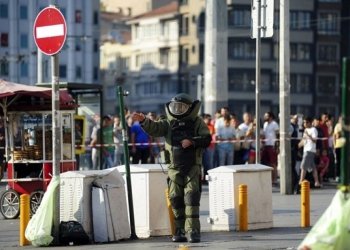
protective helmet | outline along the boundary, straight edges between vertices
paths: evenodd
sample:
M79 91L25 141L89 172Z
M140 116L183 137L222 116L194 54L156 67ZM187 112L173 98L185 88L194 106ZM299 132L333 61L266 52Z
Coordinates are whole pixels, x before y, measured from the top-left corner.
M193 103L193 99L187 94L183 93L180 93L173 97L169 103L167 104L170 113L174 116L181 116L187 113L190 109Z

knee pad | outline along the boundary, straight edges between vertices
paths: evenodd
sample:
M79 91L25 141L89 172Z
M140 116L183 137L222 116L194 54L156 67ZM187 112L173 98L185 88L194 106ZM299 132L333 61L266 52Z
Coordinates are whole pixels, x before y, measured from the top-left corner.
M191 192L186 193L184 200L185 201L185 205L190 206L199 206L200 204L200 197L201 195L199 191L194 191L196 192L189 191Z
M172 196L168 199L170 199L170 202L173 208L176 209L184 208L185 204L184 202L184 198L181 196Z

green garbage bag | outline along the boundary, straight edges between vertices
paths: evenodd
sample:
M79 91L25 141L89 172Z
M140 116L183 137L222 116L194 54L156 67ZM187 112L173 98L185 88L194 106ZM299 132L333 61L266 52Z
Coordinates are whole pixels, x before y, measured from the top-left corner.
M349 193L345 193L339 190L335 195L330 205L323 214L307 235L298 248L300 250L343 250L350 249L350 197Z
M58 186L60 181L59 177L53 177L44 195L40 205L35 213L30 220L25 231L25 237L35 246L47 246L53 241L53 237L51 235L53 223L54 194L55 191Z

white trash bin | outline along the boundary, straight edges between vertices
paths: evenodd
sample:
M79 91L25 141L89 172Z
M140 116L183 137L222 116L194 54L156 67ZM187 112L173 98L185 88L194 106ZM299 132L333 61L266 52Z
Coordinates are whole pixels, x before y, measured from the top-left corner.
M165 195L165 190L167 187L167 169L165 164L132 164L130 166L132 189L136 236L142 238L146 238L152 236L157 236L170 235L171 233L169 218ZM124 179L126 178L125 173L126 173L125 166L123 165L117 167L121 174L123 174Z
M88 171L70 171L60 174L60 221L66 221L75 220L82 224L85 231L89 236L91 240L95 240L94 231L104 229L98 232L98 242L106 242L101 240L114 241L129 238L130 234L130 229L126 201L126 194L123 179L117 168L109 168L111 169ZM97 212L93 213L93 206L95 206ZM98 223L93 223L93 220L98 221ZM93 182L97 187L93 188ZM92 194L94 191L94 197Z
M117 241L121 239L126 239L130 237L130 228L127 208L125 187L123 178L119 172L117 178L98 178L93 182L92 193L92 206L93 222L94 242L110 242Z
M243 184L247 185L248 195L248 230L256 229L273 228L272 197L271 168L267 166L259 164L245 164L243 165L232 165L219 167L208 171L209 197L209 216L208 221L212 226L212 231L227 231L239 229L239 207L238 203L239 185Z

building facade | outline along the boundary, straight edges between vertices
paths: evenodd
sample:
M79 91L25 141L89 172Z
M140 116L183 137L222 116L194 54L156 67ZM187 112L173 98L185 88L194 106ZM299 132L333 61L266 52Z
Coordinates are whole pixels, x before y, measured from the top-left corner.
M130 93L128 100L130 107L135 110L143 111L164 112L164 104L170 100L178 90L179 52L179 35L178 12L178 3L174 1L169 4L149 12L140 15L129 21L131 26L132 36L131 44L132 48L132 52L130 64L130 74L129 85Z
M339 114L340 74L340 50L341 46L340 25L342 0L321 0L305 1L298 0L290 2L290 73L291 113L301 113L307 115L317 115L324 111L335 115ZM235 1L227 1L228 7L228 67L227 71L228 77L228 103L231 111L241 115L244 111L255 112L255 40L251 39L251 0L237 0ZM203 63L205 20L205 1L181 0L179 9L180 15L180 55L181 65L180 69L182 85L180 89L191 92L195 96L199 96L201 86L196 75L203 75ZM279 70L278 66L279 46L279 1L275 1L274 37L261 39L261 112L272 111L277 115L279 111ZM329 92L336 97L329 99Z
M5 0L0 0L0 42L0 78L15 82L23 83L32 85L38 82L38 75L42 82L51 82L51 74L50 57L45 55L39 57L42 64L42 71L38 73L38 50L33 38L33 24L38 13L44 8L49 6L48 1L42 0L17 0L13 1ZM99 0L84 1L82 0L77 1L61 0L57 6L65 17L67 25L67 37L65 45L59 55L59 61L60 81L69 82L95 83L99 83L99 40L100 42L99 25L100 20L99 11Z

